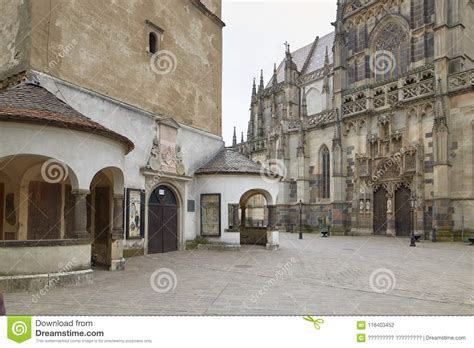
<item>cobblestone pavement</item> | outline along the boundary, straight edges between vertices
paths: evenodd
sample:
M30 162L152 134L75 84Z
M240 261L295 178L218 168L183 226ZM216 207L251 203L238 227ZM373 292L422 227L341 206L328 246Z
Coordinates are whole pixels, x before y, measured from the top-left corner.
M383 314L414 315L474 315L474 276L473 247L463 243L436 243L421 241L416 248L409 248L409 240L385 237L338 237L322 238L318 235L305 235L303 240L298 240L298 234L281 233L280 237L281 247L279 251L268 251L261 247L244 245L240 251L218 251L200 250L158 254L127 259L125 272L94 271L94 284L70 288L54 288L34 303L32 293L6 294L5 300L8 314L57 315L119 315L223 315L227 314L262 315L307 314L330 315L379 315ZM152 273L165 267L173 272L167 280L166 273ZM167 284L170 290L163 293Z

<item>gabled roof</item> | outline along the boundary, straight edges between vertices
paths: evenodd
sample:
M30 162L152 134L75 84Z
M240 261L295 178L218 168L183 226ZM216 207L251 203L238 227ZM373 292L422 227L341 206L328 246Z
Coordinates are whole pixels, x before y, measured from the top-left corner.
M34 83L27 82L14 86L13 88L0 92L0 121L19 122L38 124L61 128L87 132L110 138L121 143L127 148L127 152L133 151L134 143L127 138L103 126L80 113L59 99L53 94L44 88Z
M315 43L315 41L299 49L292 52L291 53L293 60L297 67L298 71L301 71L304 66L306 61L308 61L304 74L307 74L320 69L324 67L324 60L327 46L328 50L329 63L332 64L333 60L333 56L332 49L335 35L335 31L318 38L313 51L312 48ZM284 58L277 68L277 82L284 82ZM267 87L271 85L272 82L271 77Z
M212 158L195 172L196 175L228 174L264 175L267 172L261 165L251 160L237 151L231 148L225 148L220 151Z

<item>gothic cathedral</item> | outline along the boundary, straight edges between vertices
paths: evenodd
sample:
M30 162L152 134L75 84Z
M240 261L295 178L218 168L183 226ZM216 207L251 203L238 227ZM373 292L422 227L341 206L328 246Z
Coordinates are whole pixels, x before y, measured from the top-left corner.
M237 143L234 135L234 148L280 174L277 214L280 228L288 230L298 225L300 206L305 228L315 227L325 222L331 225L331 234L408 236L413 232L428 239L435 235L438 240L456 240L474 233L474 172L474 1L467 0L338 0L334 31L295 51L286 44L285 58L274 70L270 81L265 84L262 71L258 87L253 83L247 139Z

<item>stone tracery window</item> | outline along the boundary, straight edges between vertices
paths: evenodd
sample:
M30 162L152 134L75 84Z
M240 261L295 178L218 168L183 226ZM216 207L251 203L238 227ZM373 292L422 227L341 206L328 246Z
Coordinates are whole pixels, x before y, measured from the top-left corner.
M407 71L410 63L410 41L407 29L397 20L388 20L388 22L382 23L380 27L375 28L375 34L371 40L371 48L370 67L372 76L374 76L376 81L384 81L398 76Z

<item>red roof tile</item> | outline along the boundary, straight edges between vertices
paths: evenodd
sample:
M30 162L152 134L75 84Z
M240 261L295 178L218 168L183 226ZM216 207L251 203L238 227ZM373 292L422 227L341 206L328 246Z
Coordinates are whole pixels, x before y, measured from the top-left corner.
M110 138L121 143L127 148L127 152L133 151L134 143L127 138L103 126L80 113L64 102L42 87L31 83L23 83L0 93L0 121L21 122L38 124L87 132Z

